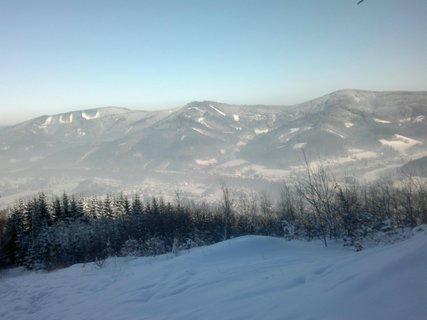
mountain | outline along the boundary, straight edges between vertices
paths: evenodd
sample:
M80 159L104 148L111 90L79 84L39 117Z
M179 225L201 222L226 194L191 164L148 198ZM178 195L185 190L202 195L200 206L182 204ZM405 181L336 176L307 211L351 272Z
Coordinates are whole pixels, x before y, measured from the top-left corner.
M426 156L410 161L403 166L402 169L403 171L408 173L411 174L424 177L427 177L427 156Z
M205 197L214 194L220 180L247 188L266 186L283 179L289 179L302 170L302 149L315 161L321 160L339 175L348 173L365 178L373 178L427 155L427 92L372 92L356 90L341 90L301 104L290 106L258 106L231 105L210 101L192 102L181 108L159 111L138 111L121 108L105 108L84 110L55 115L47 115L12 126L0 128L0 153L1 169L0 190L5 202L18 193L42 189L54 192L70 191L88 194L115 191L173 194L178 189L185 193Z

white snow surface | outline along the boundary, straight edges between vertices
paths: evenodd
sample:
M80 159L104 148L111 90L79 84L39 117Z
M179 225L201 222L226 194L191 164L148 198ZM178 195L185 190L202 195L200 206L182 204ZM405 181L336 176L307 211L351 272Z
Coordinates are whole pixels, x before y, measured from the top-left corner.
M374 118L374 121L378 123L389 124L393 123L392 122L387 120L377 119L379 118Z
M209 107L213 109L220 114L225 117L226 115L226 114L217 108L212 105L209 105Z
M325 131L341 138L342 139L346 138L345 137L345 136L332 129L328 128L324 129L324 131Z
M80 137L82 137L86 135L86 133L82 128L78 128L77 131L77 135Z
M425 117L426 116L421 115L419 116L417 116L413 121L413 123L420 123L424 121Z
M62 124L72 123L73 119L73 114L69 114L69 116L68 120L63 116L65 115L60 115L59 118L59 122Z
M100 118L100 114L98 110L95 115L91 115L87 113L83 112L82 112L81 116L86 120L92 120Z
M217 159L215 158L211 158L213 159L204 159L206 160L196 159L195 161L197 165L204 166L208 166L217 164Z
M399 152L405 154L407 150L414 146L419 144L423 144L423 142L415 139L396 134L395 133L392 140L380 139L379 142L384 145L387 145Z
M197 123L198 122L204 126L208 128L212 128L206 123L208 122L206 122L204 117L200 117L197 119Z
M303 143L296 143L293 147L294 150L302 149L308 144L305 142L301 142Z
M41 129L46 129L52 122L53 118L52 116L48 116L45 120L45 122L38 127Z
M192 127L191 129L203 135L207 135L207 132L203 130L198 128Z
M256 135L261 134L268 133L269 131L269 129L267 128L255 128L254 130L255 134L258 134Z
M417 228L413 237L402 242L356 252L333 243L327 249L320 242L288 241L276 238L257 236L245 236L213 245L180 252L177 256L170 254L155 257L135 258L109 258L101 269L92 264L78 264L65 269L49 272L32 272L14 269L0 273L0 318L5 320L52 319L70 320L81 319L119 320L132 319L299 319L358 320L362 319L413 320L425 319L427 312L427 226Z

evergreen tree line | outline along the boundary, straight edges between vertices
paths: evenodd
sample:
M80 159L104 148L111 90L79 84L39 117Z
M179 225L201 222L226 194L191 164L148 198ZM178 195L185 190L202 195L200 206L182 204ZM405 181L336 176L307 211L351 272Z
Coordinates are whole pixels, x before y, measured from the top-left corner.
M154 255L218 242L224 239L225 221L220 209L206 204L201 205L164 202L161 198L153 198L142 201L138 195L132 198L122 195L108 195L103 199L78 197L64 193L61 198L48 199L43 192L31 200L18 202L9 212L7 222L4 226L3 241L3 256L18 266L25 266L31 269L51 269L84 262L101 261L109 256L140 255L138 256ZM280 224L272 218L258 216L251 219L247 216L238 215L234 212L226 218L230 226L229 236L234 237L249 234L266 234L278 236L282 234Z
M155 197L142 201L139 196L130 198L124 195L108 195L104 198L88 198L65 194L49 200L43 192L30 200L18 202L0 221L0 259L33 269L50 269L67 266L76 263L95 261L102 262L107 256L154 255L210 244L234 237L251 234L258 235L283 236L289 238L321 239L327 247L329 240L340 240L358 250L362 249L364 239L372 234L380 232L393 232L399 229L427 223L427 184L410 176L399 181L384 180L362 185L357 180L348 178L339 182L323 167L313 169L307 165L307 175L291 185L282 184L279 202L274 203L267 193L235 195L226 186L222 186L222 198L220 204L212 205L181 201L178 197L174 204Z

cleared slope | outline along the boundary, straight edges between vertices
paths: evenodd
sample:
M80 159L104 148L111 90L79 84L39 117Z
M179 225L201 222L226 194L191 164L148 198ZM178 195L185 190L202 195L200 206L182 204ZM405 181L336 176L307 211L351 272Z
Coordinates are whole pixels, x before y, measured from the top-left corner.
M0 280L0 319L7 319L198 319L425 319L427 312L427 228L425 225L413 238L393 245L370 249L357 253L338 246L325 248L318 242L288 242L282 239L263 237L244 237L182 253L178 256L168 255L151 258L125 258L109 259L103 269L99 269L92 264L80 265L49 273L21 272L17 269L2 274Z

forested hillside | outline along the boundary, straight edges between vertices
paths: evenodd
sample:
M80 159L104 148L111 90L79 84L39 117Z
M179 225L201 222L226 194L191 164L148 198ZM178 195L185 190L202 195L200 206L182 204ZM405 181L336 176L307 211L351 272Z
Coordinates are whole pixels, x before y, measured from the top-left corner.
M360 251L369 239L380 233L384 236L396 234L405 227L412 227L427 222L427 191L426 182L410 176L401 179L399 183L383 180L368 184L360 184L357 180L349 178L339 182L323 167L313 168L308 165L306 177L290 185L284 183L280 191L280 201L274 204L267 193L249 195L236 194L226 186L222 185L222 201L216 204L198 203L181 200L179 193L173 203L154 197L142 199L137 195L130 197L122 194L103 197L80 197L64 193L61 197L48 198L43 192L31 199L21 200L12 208L3 212L1 227L1 255L3 264L11 263L37 269L50 269L67 266L75 263L93 261L100 263L108 256L153 255L214 243L226 239L248 234L284 237L291 239L321 239L326 247L330 241L339 241Z

